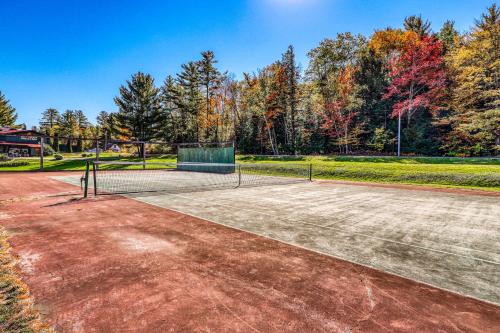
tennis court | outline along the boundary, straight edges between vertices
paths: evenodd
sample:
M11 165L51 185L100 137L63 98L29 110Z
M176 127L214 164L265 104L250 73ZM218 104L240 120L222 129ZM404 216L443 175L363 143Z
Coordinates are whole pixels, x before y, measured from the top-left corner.
M4 190L1 195L3 223L12 235L12 248L20 258L22 273L46 319L61 331L192 331L263 332L449 331L496 332L500 327L500 255L497 245L500 241L500 201L498 196L474 195L450 191L432 191L331 182L309 181L307 168L279 170L268 167L257 172L255 168L240 172L235 168L217 173L184 168L156 168L149 170L141 165L101 168L96 177L98 197L93 195L93 178L89 176L89 197L82 200L81 173L22 174L31 188L19 188L17 174L2 174ZM156 187L144 192L148 179L154 181Z
M337 184L309 181L309 165L289 165L283 170L283 165L236 165L228 172L213 172L220 164L187 164L181 166L166 164L143 170L140 163L111 163L100 164L109 167L97 173L99 193L121 193L132 199L206 220L377 269L500 305L500 253L497 246L500 242L500 205L498 197L454 195L432 192ZM77 177L56 178L76 185Z

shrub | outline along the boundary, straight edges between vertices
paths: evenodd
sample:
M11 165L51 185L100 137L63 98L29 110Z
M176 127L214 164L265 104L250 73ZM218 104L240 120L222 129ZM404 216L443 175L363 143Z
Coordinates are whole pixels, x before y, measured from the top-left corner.
M44 143L43 147L44 149L44 156L50 156L54 154L55 154L55 152L53 148L48 144Z
M173 151L172 147L170 145L160 144L148 144L150 145L146 146L146 153L155 155L158 154L171 154Z
M0 162L7 161L11 160L10 159L7 155L3 154L0 154Z
M3 167L13 167L26 166L30 164L29 161L23 160L12 160L10 161L0 162L0 168Z
M369 145L372 147L378 152L382 152L386 150L387 148L391 143L390 133L383 128L376 128L372 139L372 143Z
M63 158L64 157L60 154L54 154L54 159L57 160L62 160Z

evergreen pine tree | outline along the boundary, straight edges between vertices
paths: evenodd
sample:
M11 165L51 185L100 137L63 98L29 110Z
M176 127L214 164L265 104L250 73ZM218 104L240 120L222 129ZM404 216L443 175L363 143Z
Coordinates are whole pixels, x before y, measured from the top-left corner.
M211 135L213 125L210 119L210 117L213 112L210 101L215 91L220 84L221 80L221 75L215 66L217 61L213 52L209 50L201 53L202 59L198 61L199 73L199 79L200 83L203 88L205 97L205 133L205 140L209 140Z
M445 53L449 52L454 49L455 46L457 42L459 35L454 26L454 21L447 20L443 25L437 36L442 42L443 44Z
M202 97L199 89L200 83L198 64L195 62L190 62L182 65L182 72L177 75L177 80L182 90L182 95L179 101L180 111L185 122L183 126L186 130L183 140L190 141L199 141L199 114L202 104Z
M117 116L120 126L122 135L127 136L135 140L146 141L153 139L155 131L158 126L158 118L160 111L160 102L159 89L155 87L154 80L151 75L138 72L132 76L131 80L127 81L126 86L120 86L120 96L116 96L114 100L119 109Z
M430 22L426 20L424 21L421 16L422 15L417 16L413 15L412 16L406 17L404 20L404 26L407 31L412 31L416 33L422 37L429 34L430 32L431 23Z
M295 55L293 46L291 44L285 53L282 57L282 63L284 67L286 78L286 101L287 111L290 117L290 141L292 154L297 154L297 116L298 94L298 85L300 78L300 70L295 61Z
M17 118L16 109L10 105L9 100L7 100L4 94L0 91L0 127L3 126L14 126L15 122Z

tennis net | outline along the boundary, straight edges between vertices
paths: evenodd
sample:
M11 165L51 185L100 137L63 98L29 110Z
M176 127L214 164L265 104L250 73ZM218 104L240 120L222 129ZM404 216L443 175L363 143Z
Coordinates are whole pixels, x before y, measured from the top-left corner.
M96 161L95 161L87 164L87 169L83 178L85 182L85 196L92 188L95 195L152 192L175 192L198 191L213 189L231 188L270 185L286 184L309 181L311 174L311 167L307 164L230 164L208 163L183 163L149 162Z

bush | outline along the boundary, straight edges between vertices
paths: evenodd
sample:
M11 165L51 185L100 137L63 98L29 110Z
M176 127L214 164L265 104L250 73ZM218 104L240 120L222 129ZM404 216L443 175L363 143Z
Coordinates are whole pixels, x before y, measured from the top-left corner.
M54 159L57 160L62 160L63 158L64 157L60 154L54 154Z
M50 156L55 154L55 152L53 148L48 144L44 143L43 147L44 149L44 156Z
M150 154L154 155L161 154L171 154L173 151L172 147L170 145L160 144L150 144L146 146L146 154Z
M383 128L376 128L372 139L372 143L369 145L379 153L385 151L387 148L391 143L391 137L390 133Z
M12 161L0 162L0 168L3 167L13 167L26 166L30 164L29 161L23 160L10 160Z
M0 154L0 162L7 161L11 160L10 159L7 155L3 154Z
M82 153L81 156L84 157L91 157L94 155L91 153Z

